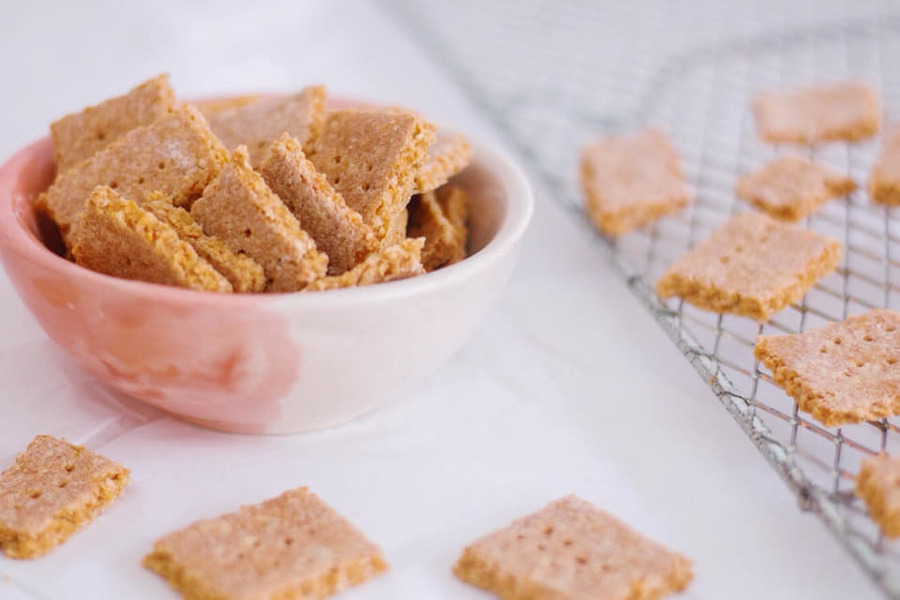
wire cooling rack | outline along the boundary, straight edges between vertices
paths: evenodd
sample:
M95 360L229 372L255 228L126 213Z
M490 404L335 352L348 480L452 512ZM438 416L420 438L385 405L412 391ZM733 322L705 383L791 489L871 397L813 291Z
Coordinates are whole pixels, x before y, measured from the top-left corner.
M868 173L880 145L879 138L855 144L833 143L812 147L784 147L763 144L757 139L748 100L762 89L854 79L868 82L882 93L888 123L900 114L900 69L891 68L889 57L900 55L900 16L873 12L861 20L838 19L803 29L787 29L684 53L650 76L638 70L645 83L642 95L626 90L632 108L617 115L608 112L614 101L602 96L616 85L592 72L591 59L582 55L590 46L591 20L605 16L585 4L565 2L563 13L551 12L554 3L524 2L504 13L491 3L494 21L483 13L475 26L491 35L453 33L452 24L463 25L466 17L444 3L439 11L421 11L415 0L391 4L399 15L517 144L532 173L540 175L549 189L593 230L584 215L576 177L578 150L594 136L655 125L668 133L682 156L686 176L696 193L694 204L679 215L617 239L596 237L608 246L610 261L797 497L802 510L814 511L888 596L900 598L900 544L883 538L852 490L861 459L879 452L900 452L900 418L827 429L797 408L752 356L755 336L798 332L880 307L900 309L900 210L873 205L864 191ZM844 245L844 258L835 273L819 281L799 304L789 307L761 326L749 319L703 312L677 300L663 302L654 293L654 282L676 257L705 237L729 216L747 209L733 194L735 178L787 151L800 152L854 178L861 189L806 219L805 226L837 238ZM562 23L564 35L547 33Z

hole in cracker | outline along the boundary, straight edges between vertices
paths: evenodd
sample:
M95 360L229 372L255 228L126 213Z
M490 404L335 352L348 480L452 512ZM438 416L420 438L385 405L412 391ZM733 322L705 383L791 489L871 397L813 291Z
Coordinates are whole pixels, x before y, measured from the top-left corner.
M63 488L67 487L68 483L68 480L64 480L60 482L59 482L58 486L59 488Z
M546 550L546 547L542 544L540 544L537 546L538 550L542 551Z
M552 534L554 530L553 526L552 525L548 525L543 529L543 533L548 536Z
M252 232L250 228L246 228L243 233L244 237L248 238L252 236Z
M112 189L116 189L118 187L118 183L114 181L110 183L108 187Z
M160 161L157 166L158 166L158 169L163 170L166 168L166 164L165 161Z
M65 471L70 473L75 470L75 465L71 464L67 464L65 467Z
M334 179L334 183L335 185L340 183L341 178L339 177L335 177Z
M856 367L859 368L863 367L864 365L864 361L857 359L855 362Z
M739 253L743 252L743 246L739 245L734 248L735 253Z
M104 141L106 137L106 134L102 131L97 133L96 138L99 141Z
M137 184L139 185L143 185L145 182L145 178L142 176L140 176L137 180Z
M886 359L887 364L891 366L895 365L897 363L897 359L893 358L894 357L890 357Z
M367 182L361 186L362 191L368 192L371 188L371 184Z
M569 539L565 539L563 542L564 546L570 546L573 544L573 540Z
M373 171L374 167L375 166L371 163L367 161L365 164L366 171L370 172Z
M39 498L42 494L43 493L39 490L33 490L29 492L29 497L33 499L35 499Z
M820 353L823 354L827 353L827 348L824 346L822 346L819 350Z
M873 337L871 335L867 334L863 337L863 340L867 342L871 342L874 341Z
M586 565L588 561L587 560L585 557L579 556L577 557L576 558L576 562L581 565Z
M730 261L730 257L726 256L722 256L719 260L721 264L726 264Z
M521 540L525 538L524 534L517 534L517 539Z
M340 164L342 160L342 156L341 155L337 155L333 157L333 162L336 164Z
M896 327L893 325L887 325L885 329L886 332L891 333L895 332L896 331Z
M833 339L833 343L836 345L840 345L842 344L842 340L840 337L836 337Z
M294 540L292 537L286 537L284 540L284 544L287 546L289 546L293 544Z

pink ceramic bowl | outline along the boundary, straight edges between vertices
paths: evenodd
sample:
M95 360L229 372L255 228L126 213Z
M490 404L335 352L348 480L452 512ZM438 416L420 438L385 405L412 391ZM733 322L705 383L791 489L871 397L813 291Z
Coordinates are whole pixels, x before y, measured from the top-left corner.
M238 295L203 292L114 278L84 269L61 257L58 235L34 210L35 197L54 179L55 163L49 137L18 152L0 168L0 257L17 291L44 330L79 366L106 384L182 418L219 430L256 433L281 433L321 428L345 422L383 404L445 360L467 340L506 284L512 269L518 244L532 215L533 199L526 178L506 157L483 143L473 142L473 163L453 181L467 190L471 198L471 256L456 265L416 278L367 287L311 293Z

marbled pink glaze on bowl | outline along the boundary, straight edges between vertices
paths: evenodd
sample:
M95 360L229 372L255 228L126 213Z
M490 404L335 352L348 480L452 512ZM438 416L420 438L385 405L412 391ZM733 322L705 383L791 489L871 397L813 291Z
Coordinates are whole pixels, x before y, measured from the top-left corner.
M531 217L533 200L527 180L507 158L482 143L473 142L473 163L453 181L467 189L472 200L471 256L460 263L418 278L359 288L295 294L219 294L118 279L81 268L57 254L61 244L55 229L36 213L33 202L55 177L55 162L50 138L44 138L18 152L0 168L0 256L15 289L47 334L83 369L112 387L190 421L221 430L252 433L282 433L321 428L345 422L384 403L437 366L465 342L505 286L512 269L517 247Z

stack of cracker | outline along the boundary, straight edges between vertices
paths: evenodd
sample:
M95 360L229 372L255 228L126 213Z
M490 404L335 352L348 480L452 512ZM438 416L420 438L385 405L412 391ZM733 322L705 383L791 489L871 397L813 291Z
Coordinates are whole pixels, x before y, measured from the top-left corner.
M59 170L55 182L39 197L39 208L56 223L71 258L79 265L108 275L205 291L248 293L311 291L372 284L415 276L463 260L468 237L468 199L465 191L446 182L470 162L469 146L464 137L441 132L411 111L373 108L328 110L323 86L312 86L286 97L244 97L180 106L164 74L122 95L63 118L50 126Z

